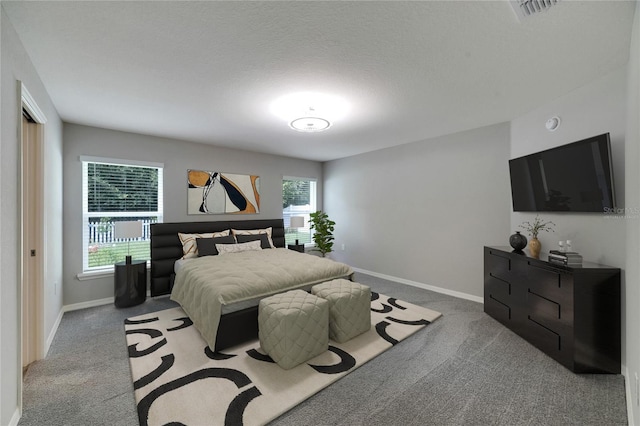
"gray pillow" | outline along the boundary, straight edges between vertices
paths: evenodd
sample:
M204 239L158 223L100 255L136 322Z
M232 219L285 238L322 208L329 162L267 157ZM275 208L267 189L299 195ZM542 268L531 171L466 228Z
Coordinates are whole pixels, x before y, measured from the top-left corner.
M236 235L237 243L243 243L257 240L261 241L261 249L270 249L271 247L268 239L268 235L265 233L261 234L246 235L240 234Z
M214 255L218 255L218 252L216 248L216 244L235 244L236 242L233 236L229 234L229 236L209 238L197 238L196 242L198 250L198 257Z

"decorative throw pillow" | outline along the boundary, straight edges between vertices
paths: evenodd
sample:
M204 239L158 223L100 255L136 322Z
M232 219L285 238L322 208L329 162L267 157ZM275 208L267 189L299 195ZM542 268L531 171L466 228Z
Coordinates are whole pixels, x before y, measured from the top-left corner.
M197 257L198 251L196 242L196 238L208 238L221 237L231 235L229 230L219 232L213 233L187 234L185 233L178 233L178 235L183 247L183 255L182 259L193 258Z
M253 235L266 234L268 239L269 244L271 248L275 248L271 237L272 231L272 227L269 227L264 229L244 230L232 229L231 231L236 238L236 240L238 235Z
M216 244L235 244L236 242L233 236L229 235L224 237L204 238L196 238L197 249L198 253L198 257L214 255L218 255L218 252L216 248Z
M257 251L262 250L260 240L236 244L216 244L216 248L220 255L231 253L236 253L246 251Z
M264 234L248 235L236 235L236 239L238 243L244 243L252 241L256 241L256 240L261 242L261 249L270 249L271 247L267 234L263 233Z

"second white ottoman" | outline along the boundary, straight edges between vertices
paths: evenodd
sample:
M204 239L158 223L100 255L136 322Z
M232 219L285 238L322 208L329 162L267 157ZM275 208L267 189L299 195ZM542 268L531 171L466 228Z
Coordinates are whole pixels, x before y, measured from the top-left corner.
M329 333L328 329L329 315L329 303L325 300L301 290L293 290L285 293L279 294L262 299L259 303L258 315L259 337L261 347L279 366L285 369L290 369L328 350Z
M369 330L371 326L371 294L370 287L344 279L337 279L313 286L311 290L312 294L327 300L329 303L329 337L333 340L339 343L345 342Z

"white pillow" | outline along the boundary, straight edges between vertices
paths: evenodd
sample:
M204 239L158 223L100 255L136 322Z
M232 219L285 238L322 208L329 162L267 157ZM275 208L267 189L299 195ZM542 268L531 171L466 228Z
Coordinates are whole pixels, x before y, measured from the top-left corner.
M272 227L270 227L263 229L243 230L233 229L231 230L234 236L237 235L251 235L266 234L267 236L268 241L271 247L271 248L275 248L271 237L272 231Z
M207 238L222 237L230 235L230 230L220 231L222 232L210 233L190 234L182 233L178 233L178 235L183 247L183 255L182 259L193 258L198 257L198 253L196 241L197 238Z
M235 244L216 244L216 248L218 251L219 255L222 255L230 253L236 253L246 251L257 251L262 250L261 245L261 240L250 241L250 242Z

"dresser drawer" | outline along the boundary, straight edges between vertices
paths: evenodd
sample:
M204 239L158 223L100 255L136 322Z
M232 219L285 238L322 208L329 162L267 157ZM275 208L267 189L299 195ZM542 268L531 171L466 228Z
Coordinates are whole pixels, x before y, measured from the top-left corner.
M561 347L561 336L557 333L537 322L529 316L528 320L527 335L528 341L549 355L557 359L560 355Z
M511 260L507 258L494 253L492 250L488 250L487 254L485 257L485 274L489 274L502 279L508 282L511 268Z
M527 305L529 317L533 320L548 327L558 333L560 329L560 323L562 320L562 308L560 304L554 301L545 298L531 292L527 292Z
M512 318L512 311L510 307L502 302L498 300L489 294L485 293L484 306L484 310L487 314L501 322L507 324L511 322Z
M485 293L489 293L495 298L503 302L507 304L512 291L510 283L500 278L495 277L492 273L488 273L490 274L485 278Z
M541 267L531 264L527 271L527 287L530 292L556 302L560 303L571 296L572 288L571 284L572 282L571 277L567 274L557 270Z

